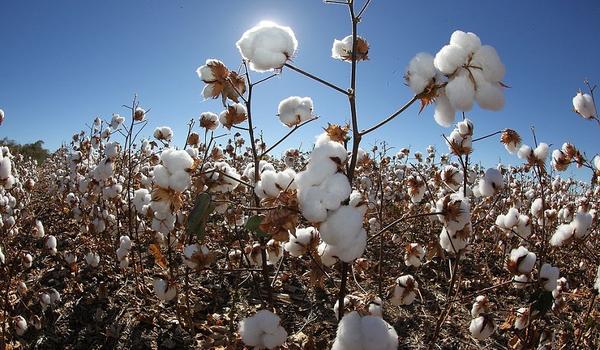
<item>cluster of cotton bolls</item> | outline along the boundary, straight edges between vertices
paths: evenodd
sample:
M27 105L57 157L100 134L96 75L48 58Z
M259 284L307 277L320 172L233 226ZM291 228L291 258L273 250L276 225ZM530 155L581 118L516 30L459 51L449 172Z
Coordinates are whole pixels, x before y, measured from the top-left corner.
M326 265L331 265L332 257L338 258L344 262L350 262L362 256L366 248L367 238L366 230L363 227L363 222L367 209L366 203L359 192L355 191L350 196L350 200L348 205L343 205L329 214L325 221L322 222L319 230L320 236L324 244L321 250L322 261Z
M289 27L281 26L275 23L267 21L261 21L258 25L244 32L241 38L237 41L236 45L242 57L250 63L250 68L258 72L263 72L275 69L281 69L287 61L293 57L296 51L298 44L293 31Z
M448 128L454 121L457 111L470 111L476 101L481 108L496 111L502 109L504 105L504 97L502 80L506 70L493 46L482 45L478 36L474 33L457 30L451 36L449 44L444 46L434 57L426 53L419 53L410 62L405 76L408 84L415 94L427 94L429 99L433 99L436 104L434 117L437 123Z
M117 258L119 262L122 269L128 268L129 264L129 253L133 244L129 236L121 236L119 242L120 240L120 245L116 252ZM89 258L93 261L90 262L94 262L95 258ZM92 264L89 265L93 266Z
M394 328L389 324L379 315L367 315L363 316L357 311L353 311L344 315L338 325L336 337L331 349L334 350L370 350L374 349L389 350L393 350L398 348L398 336Z
M487 339L494 333L496 326L493 317L487 297L483 296L478 296L475 301L472 307L471 312L472 319L469 326L469 330L473 338L480 340Z
M206 171L208 178L210 182L209 187L209 191L213 192L226 193L230 192L236 189L239 184L240 176L235 169L225 162L214 162ZM253 177L248 179L255 179Z
M238 324L238 331L245 345L259 349L263 348L272 349L284 344L287 338L287 332L280 324L280 317L268 310L261 310L252 316L244 319Z
M591 231L593 220L592 213L581 210L574 215L573 219L570 223L559 225L549 241L552 246L561 246L572 238L579 239L586 237Z
M281 101L278 106L278 113L277 115L282 123L287 126L292 127L313 118L312 111L313 113L313 100L309 97L291 96Z
M437 215L439 220L444 226L439 236L439 241L440 245L445 251L456 254L460 252L467 247L469 241L469 237L472 230L470 208L470 200L458 192L447 195L439 199L436 203L436 212L441 213Z
M41 291L39 295L39 301L41 306L44 311L50 306L54 306L57 303L61 301L61 297L59 292L55 289L53 288L49 288Z
M511 207L506 214L499 214L494 224L501 229L509 238L516 234L519 238L523 239L527 239L531 234L531 227L530 218L526 215L520 214L517 208Z
M255 185L254 191L260 199L269 198L277 198L282 191L291 190L295 190L297 186L294 180L296 175L295 171L289 168L279 172L272 170L265 170L261 173L259 181Z

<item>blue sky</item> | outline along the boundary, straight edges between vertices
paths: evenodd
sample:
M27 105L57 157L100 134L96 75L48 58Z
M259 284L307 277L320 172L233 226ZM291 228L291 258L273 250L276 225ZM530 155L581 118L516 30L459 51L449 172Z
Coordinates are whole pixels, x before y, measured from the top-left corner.
M0 4L0 107L6 111L6 121L0 128L0 134L21 142L44 141L53 150L97 115L109 119L112 113L128 113L120 105L130 103L134 92L139 95L144 107L152 109L146 135L150 136L155 126L166 125L173 127L178 145L182 145L187 121L205 111L221 112L219 101L204 101L201 97L202 84L194 70L208 58L217 58L236 68L241 60L234 43L245 30L266 18L293 28L300 45L294 64L341 86L348 86L350 65L330 58L331 43L349 34L348 12L343 6L327 5L318 0L190 1L139 1L105 0L26 1L4 0ZM417 2L373 0L358 29L371 45L370 60L359 64L358 107L360 128L366 128L391 113L412 96L402 81L406 65L416 53L423 51L435 54L448 40L455 29L477 32L484 44L495 46L507 68L505 82L512 87L506 90L506 108L500 112L487 112L476 108L467 115L475 122L476 137L508 127L521 133L527 143L532 143L530 126L535 125L538 140L559 146L569 140L589 155L600 151L600 128L571 112L571 99L586 78L600 83L599 1L441 1ZM286 148L303 144L307 149L326 122L349 122L348 104L344 96L285 69L281 76L257 87L253 103L257 127L263 130L266 143L272 143L288 131L275 116L278 102L291 95L312 96L320 120L308 125L286 142ZM414 106L375 135L364 140L364 149L378 140L385 140L398 148L406 146L422 150L430 143L445 151L441 133L452 131L434 124L432 107L417 115L418 107ZM477 144L475 158L490 166L498 161L517 162L494 138ZM264 75L252 74L255 81Z

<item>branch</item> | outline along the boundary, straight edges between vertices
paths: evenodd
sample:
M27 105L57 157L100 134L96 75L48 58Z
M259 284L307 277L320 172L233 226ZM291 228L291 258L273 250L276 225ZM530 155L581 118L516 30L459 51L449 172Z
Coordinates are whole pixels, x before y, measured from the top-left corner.
M409 107L416 101L419 99L418 95L415 95L415 96L399 109L395 112L382 121L375 125L367 129L360 132L361 135L365 135L375 130L384 125L406 110Z
M275 148L291 135L291 134L304 125L305 125L313 121L318 119L318 117L314 117L294 126L289 132L273 145L263 152L257 157L261 158L267 154Z
M303 70L292 65L288 63L286 63L283 65L295 71L327 86L345 95L349 95L349 92L337 86L318 77Z

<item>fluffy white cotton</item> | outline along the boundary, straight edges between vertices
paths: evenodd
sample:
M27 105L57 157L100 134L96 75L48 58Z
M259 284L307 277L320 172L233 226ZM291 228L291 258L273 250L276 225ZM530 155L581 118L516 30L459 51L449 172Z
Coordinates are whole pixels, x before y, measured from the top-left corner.
M250 68L258 72L262 72L274 69L280 69L286 62L286 61L294 56L298 44L295 36L291 28L282 26L272 22L262 21L256 26L245 32L237 42L236 45L244 59L250 62Z
M292 127L312 118L313 102L310 97L291 96L281 101L278 106L278 116L281 122L287 126Z
M182 150L178 150L171 148L167 148L162 151L161 156L161 160L164 166L172 173L179 171L183 171L192 167L194 161L191 157L186 151Z
M435 100L435 106L434 119L440 126L447 127L451 126L455 120L456 111L445 93L441 93Z
M407 247L404 258L405 266L412 266L417 267L421 266L421 261L425 255L425 249L418 243L410 243Z
M481 72L484 76L487 81L492 82L500 82L504 78L505 70L505 66L501 61L495 49L491 46L487 45L482 45L474 54L471 63L474 66L481 67Z
M161 140L163 140L169 142L171 141L173 136L173 132L171 128L167 126L160 126L162 127L157 127L154 131L153 135L156 139Z
M166 280L160 278L156 278L153 283L154 291L158 298L163 301L170 301L176 297L176 289L174 285L170 285Z
M460 111L468 111L472 109L475 96L475 86L470 78L467 70L461 69L455 77L449 81L445 88L445 93L453 108Z
M434 57L427 53L421 52L410 60L405 77L408 85L415 94L421 93L433 80L437 73L434 63Z
M454 73L458 68L465 64L468 54L467 50L459 46L455 45L445 45L435 56L434 61L434 65L438 70L447 75Z
M261 175L261 179L256 183L254 191L260 199L271 197L274 198L278 197L281 191L289 190L293 190L297 188L295 181L294 181L296 174L292 169L286 169L280 173L273 170L265 170Z
M530 208L530 212L534 217L539 218L542 216L543 212L543 202L541 198L536 198L532 203Z
M527 248L521 246L510 251L508 266L512 273L519 274L527 274L531 272L535 264L536 260L536 254L532 252L529 252Z
M495 194L504 187L504 184L502 174L498 169L492 168L486 169L486 171L482 179L480 179L479 186L479 193L483 196L487 197L491 196Z
M287 337L287 333L284 328L280 326L280 317L267 310L261 310L251 317L243 319L239 324L238 331L245 345L257 348L263 348L272 349L282 345L285 341Z
M517 155L520 159L525 160L527 160L533 153L533 151L531 147L527 145L523 144L519 149L517 153Z
M28 327L27 321L21 316L16 316L14 319L14 323L15 331L17 335L22 336L27 331Z
M356 310L345 315L339 323L335 340L331 350L394 350L398 348L398 337L395 329L380 317L368 315L361 317Z
M98 266L100 262L100 255L94 252L88 252L85 256L85 260L88 265L94 268L98 267Z
M219 125L219 117L216 113L210 112L202 112L199 118L201 128L202 127L212 131L216 129Z
M553 291L557 285L557 281L559 277L559 269L556 267L554 267L547 263L545 263L541 266L539 277L543 287L547 291Z
M475 33L469 32L464 32L460 30L457 30L452 33L450 40L450 45L454 45L463 48L468 54L472 54L478 50L481 46L481 41L479 37Z
M600 266L599 264L597 271L597 273L596 278L594 283L594 287L596 290L596 292L600 292Z
M295 238L290 232L288 241L284 245L284 249L289 252L291 256L299 257L306 253L309 248L313 244L318 241L318 233L314 227L308 227L306 228L297 228L295 232Z
M571 224L574 230L574 234L576 238L581 238L587 235L590 231L592 224L593 218L591 214L588 212L579 211L581 212L576 213Z
M485 313L489 313L490 311L489 305L489 301L486 296L479 295L481 296L477 296L471 310L471 315L474 319L481 315L479 314Z
M583 117L587 119L593 118L597 116L596 110L593 101L592 96L588 94L583 94L582 92L578 92L576 96L572 100L574 110Z
M549 150L549 146L545 143L541 143L534 149L533 154L537 160L543 161L547 158Z
M469 329L472 337L479 340L486 339L494 333L495 327L494 320L490 317L484 316L480 316L473 319L470 324Z
M475 98L480 107L488 110L497 111L501 110L504 106L505 101L504 94L502 88L500 84L496 82L492 83L486 81L482 81L477 83L477 88L475 92Z
M516 316L514 324L515 329L520 330L524 329L528 326L529 322L529 308L528 308L522 307L524 308L519 308L516 312Z
M390 301L394 305L408 305L412 304L416 297L416 291L419 285L412 275L405 275L397 278L393 296Z

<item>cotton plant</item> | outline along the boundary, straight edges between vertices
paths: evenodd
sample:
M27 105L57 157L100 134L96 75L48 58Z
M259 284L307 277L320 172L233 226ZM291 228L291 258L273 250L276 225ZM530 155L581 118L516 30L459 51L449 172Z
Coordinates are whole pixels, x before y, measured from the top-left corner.
M457 30L451 35L450 42L439 50L435 56L425 53L418 53L409 63L405 76L408 85L415 94L422 99L422 107L434 101L436 105L434 116L435 121L442 126L447 127L453 124L457 111L470 111L476 101L481 108L496 111L502 109L504 105L504 85L502 81L505 74L505 68L493 46L482 45L480 38L474 33Z

